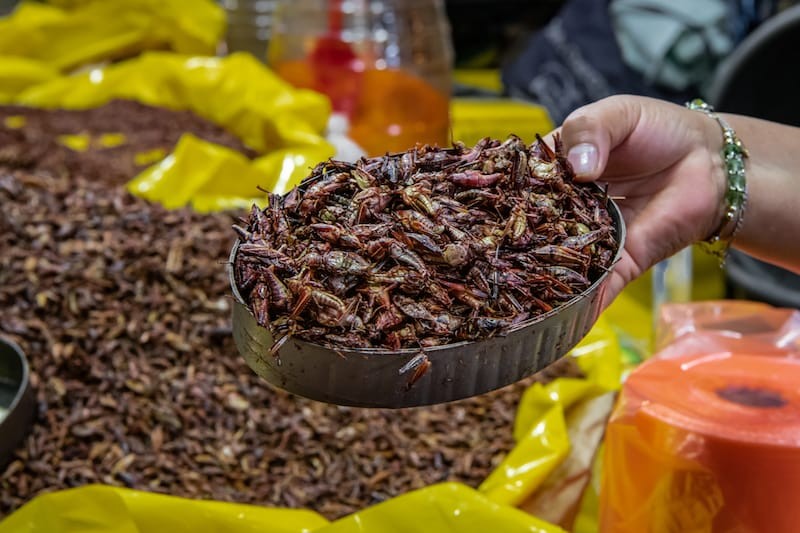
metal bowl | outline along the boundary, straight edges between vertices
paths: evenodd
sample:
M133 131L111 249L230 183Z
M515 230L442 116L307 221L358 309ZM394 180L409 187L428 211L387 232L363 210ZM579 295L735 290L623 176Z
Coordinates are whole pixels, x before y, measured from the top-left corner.
M21 349L15 344L7 340L0 338L0 468L5 465L30 430L35 417L35 397L29 382L29 370L27 361Z
M335 350L318 344L290 338L280 350L277 358L269 353L274 341L269 329L259 326L240 294L236 285L233 267L239 244L238 240L232 249L228 270L234 297L233 314L233 334L237 347L253 371L273 385L294 394L322 402L359 407L404 408L449 402L485 393L506 386L538 372L568 353L590 331L601 311L602 299L608 276L608 271L584 292L549 312L520 324L503 336L472 342L462 342L428 348L423 351L431 365L422 376L410 385L416 362L420 361L420 349L389 350L341 348ZM624 246L625 225L618 207L609 199L609 212L613 220L619 245L615 262Z

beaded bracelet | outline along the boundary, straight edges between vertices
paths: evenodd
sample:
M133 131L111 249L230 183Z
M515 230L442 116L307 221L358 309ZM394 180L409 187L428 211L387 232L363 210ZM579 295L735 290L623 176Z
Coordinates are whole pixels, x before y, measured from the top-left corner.
M701 244L704 249L719 259L721 267L723 266L729 248L734 237L741 227L747 200L747 190L745 174L745 158L749 157L747 151L731 126L723 118L716 114L712 106L700 99L695 99L685 104L688 109L700 111L716 121L722 129L724 142L721 153L727 176L727 188L724 196L725 208L721 222L714 233Z

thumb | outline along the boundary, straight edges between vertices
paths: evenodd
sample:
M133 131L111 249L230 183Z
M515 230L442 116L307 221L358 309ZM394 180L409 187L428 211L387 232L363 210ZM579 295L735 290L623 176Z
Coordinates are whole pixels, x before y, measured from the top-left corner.
M560 130L567 156L578 178L591 181L601 176L606 168L610 151L623 142L636 129L641 113L641 97L613 96L577 109L566 118Z

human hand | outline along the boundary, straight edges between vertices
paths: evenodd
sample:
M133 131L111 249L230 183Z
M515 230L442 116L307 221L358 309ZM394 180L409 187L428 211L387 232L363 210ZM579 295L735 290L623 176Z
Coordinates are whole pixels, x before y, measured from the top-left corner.
M709 237L721 221L726 178L720 154L722 135L718 124L702 114L667 102L636 96L613 96L578 109L568 116L559 129L566 151L579 181L599 180L609 183L609 195L622 198L617 200L626 222L627 234L624 252L612 272L605 303L609 303L626 285L656 263L693 243Z

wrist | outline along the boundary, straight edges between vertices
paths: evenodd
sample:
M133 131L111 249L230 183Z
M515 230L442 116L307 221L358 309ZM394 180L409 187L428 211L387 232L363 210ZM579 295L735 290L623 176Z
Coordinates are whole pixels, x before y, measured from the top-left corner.
M721 184L721 201L716 202L717 211L722 213L716 217L716 224L710 236L701 242L709 252L718 257L723 264L729 247L742 225L747 199L747 192L745 170L745 160L749 155L733 129L724 118L715 113L713 108L701 100L697 99L687 103L687 107L704 115L707 123L712 123L716 126L716 138L721 140L713 141L715 134L710 132L705 125L708 154L711 159L710 172L712 182L719 188Z

